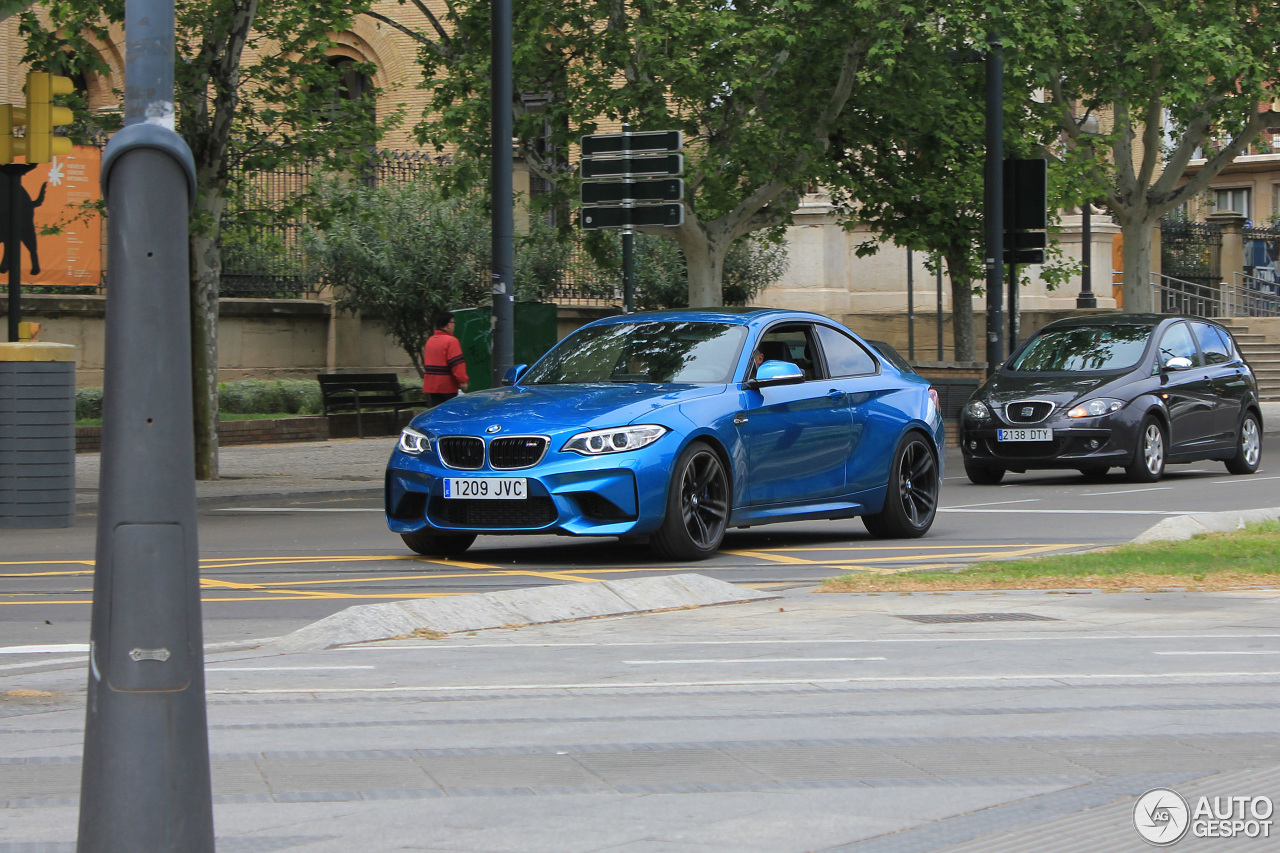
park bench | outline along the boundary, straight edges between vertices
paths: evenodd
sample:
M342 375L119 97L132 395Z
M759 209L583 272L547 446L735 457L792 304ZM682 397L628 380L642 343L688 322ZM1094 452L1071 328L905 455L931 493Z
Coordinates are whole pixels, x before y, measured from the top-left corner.
M400 410L424 406L421 402L405 400L401 389L399 377L394 373L345 373L341 374L320 374L317 378L320 386L323 414L327 417L334 411L352 411L356 414L357 436L363 438L362 415L367 412L392 410L398 418Z

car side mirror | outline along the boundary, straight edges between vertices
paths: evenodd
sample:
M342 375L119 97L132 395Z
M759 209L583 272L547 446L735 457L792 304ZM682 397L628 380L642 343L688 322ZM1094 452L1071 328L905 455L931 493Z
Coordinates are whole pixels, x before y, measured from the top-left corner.
M1174 356L1164 362L1164 368L1168 370L1179 371L1189 369L1193 367L1193 362L1189 358L1178 356Z
M501 385L506 386L511 386L516 384L519 380L527 371L529 366L526 364L517 364L507 369L501 381Z
M804 379L804 374L798 366L789 362L770 360L761 364L757 370L755 376L746 382L747 387L758 388L801 383Z

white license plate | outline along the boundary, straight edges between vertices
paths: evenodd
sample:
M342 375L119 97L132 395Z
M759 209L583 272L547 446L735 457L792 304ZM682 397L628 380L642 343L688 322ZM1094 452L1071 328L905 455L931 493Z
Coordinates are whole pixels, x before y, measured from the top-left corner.
M1047 442L1053 440L1052 428L1037 428L1035 429L1003 429L997 430L997 440L1001 442L1017 442L1021 441L1038 442Z
M468 477L466 478L443 478L444 497L460 499L483 499L522 500L527 498L527 482L525 478Z

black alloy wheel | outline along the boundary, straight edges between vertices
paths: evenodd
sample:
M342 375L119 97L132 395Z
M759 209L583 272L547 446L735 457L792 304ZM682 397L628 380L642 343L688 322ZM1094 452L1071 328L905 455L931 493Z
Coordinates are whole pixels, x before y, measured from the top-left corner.
M477 536L473 534L447 534L418 532L401 534L401 538L408 547L417 553L426 556L455 556L464 553L472 544Z
M940 470L933 446L920 433L912 432L900 442L891 467L884 509L880 513L863 517L864 524L872 535L881 538L914 538L922 536L928 531L936 515L940 488Z
M670 560L701 560L712 556L719 548L728 524L730 501L729 478L719 455L704 442L692 442L681 454L674 466L667 501L666 514L662 525L650 540L651 547L659 557Z

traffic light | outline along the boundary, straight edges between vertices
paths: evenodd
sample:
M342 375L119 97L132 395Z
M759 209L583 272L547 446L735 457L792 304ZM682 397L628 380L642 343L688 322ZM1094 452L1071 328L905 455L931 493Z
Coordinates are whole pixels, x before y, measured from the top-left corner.
M7 104L0 104L0 164L12 164L15 157L26 157L26 138L15 138L12 134L13 128L24 126L27 121L27 112L25 108L17 107Z
M74 85L72 79L45 72L27 72L25 91L27 99L26 162L31 163L50 162L54 156L70 154L73 143L69 138L53 134L54 127L70 124L75 119L70 108L52 105L53 96L74 93Z

